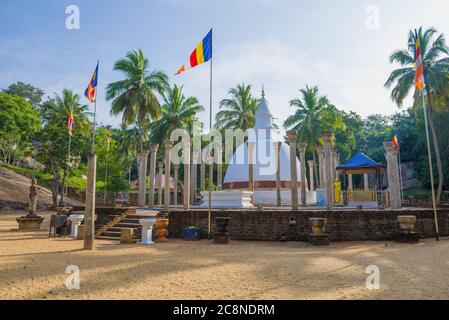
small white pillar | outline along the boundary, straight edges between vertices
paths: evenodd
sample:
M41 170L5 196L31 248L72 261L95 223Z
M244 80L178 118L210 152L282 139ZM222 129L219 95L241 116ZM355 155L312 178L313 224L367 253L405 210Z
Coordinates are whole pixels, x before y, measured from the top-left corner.
M152 235L153 227L157 219L153 219L149 218L151 219L140 219L139 222L141 224L142 228L142 237L141 244L144 245L150 245L155 243L152 240Z
M309 183L310 185L309 190L311 191L315 191L314 171L315 163L313 160L309 160L308 162L309 170Z
M71 221L71 237L75 239L77 239L78 231L78 227L84 219L84 215L82 214L73 214L69 216L68 220Z

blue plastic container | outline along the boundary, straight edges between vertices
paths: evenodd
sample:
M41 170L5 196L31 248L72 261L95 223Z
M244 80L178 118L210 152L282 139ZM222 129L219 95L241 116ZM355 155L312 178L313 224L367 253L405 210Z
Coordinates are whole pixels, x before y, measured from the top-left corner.
M184 239L190 241L200 240L200 233L201 232L200 228L196 227L190 227L184 229Z

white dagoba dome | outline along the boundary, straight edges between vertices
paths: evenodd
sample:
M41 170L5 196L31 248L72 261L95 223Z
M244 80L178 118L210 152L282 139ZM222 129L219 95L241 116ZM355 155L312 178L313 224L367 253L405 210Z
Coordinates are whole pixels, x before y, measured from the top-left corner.
M255 115L255 127L253 131L255 134L254 167L254 185L255 189L264 190L274 190L269 195L265 193L263 201L257 202L275 202L276 176L276 158L273 135L273 117L271 113L266 100L264 91L262 91L262 97ZM223 189L226 190L232 190L247 189L249 176L248 155L248 143L244 143L237 148L230 162L225 175ZM289 145L282 143L280 150L280 166L281 188L290 188L291 184L290 163L290 149ZM296 159L298 183L298 188L300 185L300 161ZM249 138L248 141L254 141L254 138ZM255 196L257 201L257 190Z

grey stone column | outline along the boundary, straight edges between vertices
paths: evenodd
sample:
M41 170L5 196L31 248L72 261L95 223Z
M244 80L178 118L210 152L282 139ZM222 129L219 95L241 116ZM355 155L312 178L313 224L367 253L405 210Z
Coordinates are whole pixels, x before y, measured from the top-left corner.
M314 170L315 162L313 160L309 160L308 162L309 170L309 182L310 186L309 189L311 191L315 191Z
M163 203L163 187L162 189L163 181L163 162L159 162L158 164L159 172L159 180L158 197L158 205L162 205Z
M145 198L146 192L146 178L147 164L147 160L149 152L148 150L144 150L139 154L138 187L138 206L143 208L146 204Z
M248 176L248 190L252 192L252 202L253 206L255 202L254 195L255 197L254 190L255 192L254 183L255 185L254 178L254 162L255 164L254 158L254 154L256 143L254 142L248 142L248 171L249 169Z
M297 135L295 130L291 130L287 132L290 149L290 160L291 182L291 197L292 209L294 212L298 211L298 200L297 179L298 181L297 174L297 160L296 156L297 140Z
M177 203L178 191L178 179L179 171L178 173L179 167L178 165L174 165L174 188L173 205L176 206L177 206L178 202Z
M392 165L393 170L394 182L395 182L394 187L395 185L395 205L394 209L401 209L402 207L401 187L400 182L400 174L398 157L399 153L399 148L397 147L393 148L392 157L393 167Z
M216 148L217 154L217 190L220 191L222 190L223 184L223 172L222 174L223 166L223 151L221 146L217 146Z
M183 143L184 150L183 151L184 174L183 189L183 204L184 210L190 210L190 184L191 186L190 177L190 153L191 143L192 142L188 141Z
M155 194L155 186L156 180L155 182L156 170L156 160L157 156L158 144L151 144L150 148L151 152L150 159L150 174L149 195L149 206L152 207L154 206Z
M330 145L333 135L332 133L327 132L323 134L324 146L325 173L326 181L326 193L327 209L329 210L333 210L334 206L333 187L332 175L331 158L331 147Z
M387 164L388 189L389 195L389 205L391 208L395 208L396 203L395 202L395 189L394 185L395 183L394 178L392 158L393 158L392 154L393 152L393 143L390 141L386 142L384 142L384 147L386 151L385 156Z
M273 145L274 145L276 166L276 206L279 207L281 206L281 183L280 164L280 152L282 144L282 142L274 142Z
M364 189L365 191L369 191L369 176L368 174L364 174L364 179L363 177L364 185Z
M199 151L194 149L192 152L191 174L191 183L190 200L192 205L196 204L195 203L197 191L197 180L198 170L197 166L199 158Z
M300 186L301 196L301 204L302 208L307 206L306 199L306 165L305 154L307 146L307 144L305 143L300 143L299 145L300 159L300 166L301 170L300 174L301 178Z
M324 154L324 150L323 146L317 146L316 149L318 155L319 169L319 187L321 188L325 188L326 184L325 173L325 167Z
M334 185L336 178L336 164L337 152L335 148L331 148L331 166L332 182Z
M206 150L202 150L200 154L199 161L200 159L200 191L203 191L207 188L205 188L206 176L206 166L204 152Z
M170 141L165 141L164 145L165 149L165 190L164 197L165 195L164 202L164 210L167 211L169 210L170 202L170 181L171 161L171 154L173 143Z
M96 169L96 155L91 153L88 157L88 171L86 191L85 208L85 215L84 220L85 226L84 249L87 250L93 250L95 243L95 201Z

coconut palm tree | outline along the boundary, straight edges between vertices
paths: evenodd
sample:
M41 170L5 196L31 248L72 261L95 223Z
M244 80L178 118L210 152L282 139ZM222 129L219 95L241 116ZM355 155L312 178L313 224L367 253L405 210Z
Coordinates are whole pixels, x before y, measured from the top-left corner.
M168 86L168 78L166 74L160 71L149 71L149 60L145 56L140 48L127 53L126 58L118 60L114 66L114 70L121 71L125 76L126 79L111 83L107 87L107 100L112 100L112 104L110 112L113 116L123 113L122 120L123 124L128 125L137 123L139 131L139 149L141 153L144 151L143 144L143 139L144 131L148 129L149 120L157 120L160 114L160 105L155 93L163 93L164 89Z
M296 130L298 139L301 143L307 143L309 149L312 153L314 162L316 162L316 147L322 143L322 136L325 131L332 131L345 128L342 117L334 105L331 104L326 96L320 96L318 86L310 87L306 85L306 88L300 90L302 97L294 99L290 101L290 106L296 109L295 113L287 118L284 123L284 128L289 129ZM315 167L315 176L318 176L316 166Z
M152 140L157 141L160 143L166 139L169 138L171 133L174 129L181 128L189 129L198 112L204 111L204 107L200 105L196 97L185 97L182 92L183 88L184 87L175 85L172 87L168 87L162 95L162 99L163 103L161 109L161 117L155 124L155 128L153 131Z
M216 128L220 130L227 129L240 129L244 131L250 128L253 128L255 124L255 115L258 105L258 100L251 95L251 85L239 84L235 88L231 88L228 92L231 98L222 100L219 106L221 110L216 114Z
M417 35L420 42L423 60L424 74L426 87L425 92L427 99L428 109L427 107L429 121L438 170L438 185L437 202L440 203L444 178L443 173L441 157L436 130L432 118L433 112L441 107L437 101L441 101L440 96L442 92L448 93L445 84L447 83L449 71L449 52L443 33L437 36L437 32L433 27L424 31L421 26L416 34L410 30L408 37L407 49L393 52L390 57L390 63L399 63L401 68L394 70L390 75L385 84L387 88L393 87L391 93L391 99L401 108L405 98L413 91L414 103L414 107L419 106L421 101L420 96L425 93L421 92L415 88L415 50Z

